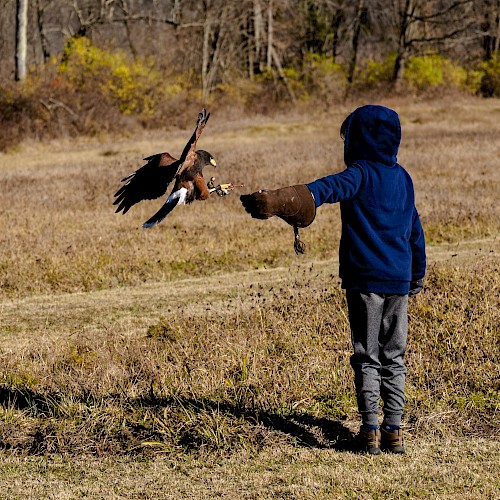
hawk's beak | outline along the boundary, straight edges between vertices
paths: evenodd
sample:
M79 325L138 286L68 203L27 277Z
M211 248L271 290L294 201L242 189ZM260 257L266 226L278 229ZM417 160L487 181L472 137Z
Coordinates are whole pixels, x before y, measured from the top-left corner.
M210 160L210 164L215 167L217 166L216 163L216 162L212 157Z

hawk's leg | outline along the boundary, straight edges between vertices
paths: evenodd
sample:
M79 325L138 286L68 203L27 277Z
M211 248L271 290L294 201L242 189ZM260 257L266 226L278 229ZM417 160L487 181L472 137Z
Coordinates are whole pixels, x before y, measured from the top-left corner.
M204 178L200 175L196 175L193 181L195 186L196 192L196 199L204 200L208 199L210 195L210 191L205 183Z

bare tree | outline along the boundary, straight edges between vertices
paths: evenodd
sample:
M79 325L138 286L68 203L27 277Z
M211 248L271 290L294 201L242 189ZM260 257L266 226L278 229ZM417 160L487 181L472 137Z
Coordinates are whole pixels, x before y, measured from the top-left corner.
M41 64L45 63L49 60L51 55L50 46L48 35L49 31L45 23L45 12L52 7L54 2L52 0L48 2L44 2L41 0L35 0L34 5L34 11L36 30L38 37L39 47L36 59L37 64Z
M473 24L473 20L469 14L473 4L473 0L443 0L439 1L407 0L397 2L399 9L399 32L397 54L393 71L393 83L396 89L401 86L406 62L410 54L420 52L422 47L437 47L441 44L460 43L460 36L470 29Z
M475 4L475 9L480 20L479 25L479 29L481 36L481 42L483 53L483 60L488 61L498 56L500 45L500 0L478 0Z
M203 24L203 39L202 62L201 72L202 84L203 102L205 102L208 96L211 91L216 78L218 67L220 63L221 51L226 35L227 14L229 9L228 3L222 2L215 2L205 1L205 20Z
M491 59L498 53L500 40L500 0L240 0L234 3L223 0L31 0L0 0L0 44L3 75L12 74L14 59L16 78L23 78L22 67L31 62L42 64L55 54L61 53L68 38L81 35L91 37L95 43L110 39L114 45L126 49L135 57L154 54L160 68L172 71L187 71L198 76L205 100L218 83L242 76L252 80L257 74L267 71L286 88L291 101L295 99L294 88L288 78L286 68L300 69L307 53L331 55L345 68L348 81L353 83L358 65L368 59L384 57L393 52L397 53L392 75L395 87L401 84L407 59L412 55L433 51L449 54L464 64ZM28 5L29 15L24 25L22 12ZM27 37L20 36L27 29Z
M393 70L393 81L395 86L399 87L403 79L404 69L411 45L410 41L412 34L412 30L415 26L415 24L412 20L414 15L415 15L418 3L413 0L404 0L404 4L399 11L400 20L397 53Z
M331 54L334 59L337 57L339 42L340 33L340 29L341 25L345 18L345 12L344 8L341 4L339 5L335 5L335 9L332 17L331 24Z
M365 4L364 0L357 0L356 14L354 20L353 26L352 43L352 49L351 58L349 63L349 67L347 73L347 80L349 84L352 84L354 74L356 67L358 52L359 37L364 16L366 15Z
M17 0L16 5L16 52L15 77L17 81L22 80L26 78L27 56L27 39L28 17L28 0Z
M263 43L264 32L265 30L263 17L262 12L262 8L260 0L253 0L253 21L254 25L255 55L255 65L259 73L263 71L262 49ZM253 74L254 68L252 67L251 71Z

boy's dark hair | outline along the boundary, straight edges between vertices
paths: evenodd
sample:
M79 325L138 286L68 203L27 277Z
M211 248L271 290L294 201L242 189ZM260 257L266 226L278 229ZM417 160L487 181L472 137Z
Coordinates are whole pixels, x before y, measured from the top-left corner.
M348 115L344 120L341 126L340 131L340 136L343 141L345 138L346 131L348 120L349 122L350 115Z

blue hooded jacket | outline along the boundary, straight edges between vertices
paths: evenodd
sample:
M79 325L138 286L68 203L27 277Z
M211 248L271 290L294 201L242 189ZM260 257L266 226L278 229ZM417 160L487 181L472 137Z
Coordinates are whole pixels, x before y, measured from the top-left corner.
M341 279L343 288L385 294L408 294L411 282L422 278L425 274L426 263L424 234L415 205L413 184L409 175L397 162L397 154L401 138L401 127L397 112L383 106L367 105L357 109L347 117L343 125L344 133L344 160L347 168L342 172L319 179L307 185L313 196L317 208L324 203L340 202L342 225L342 231L339 254Z

